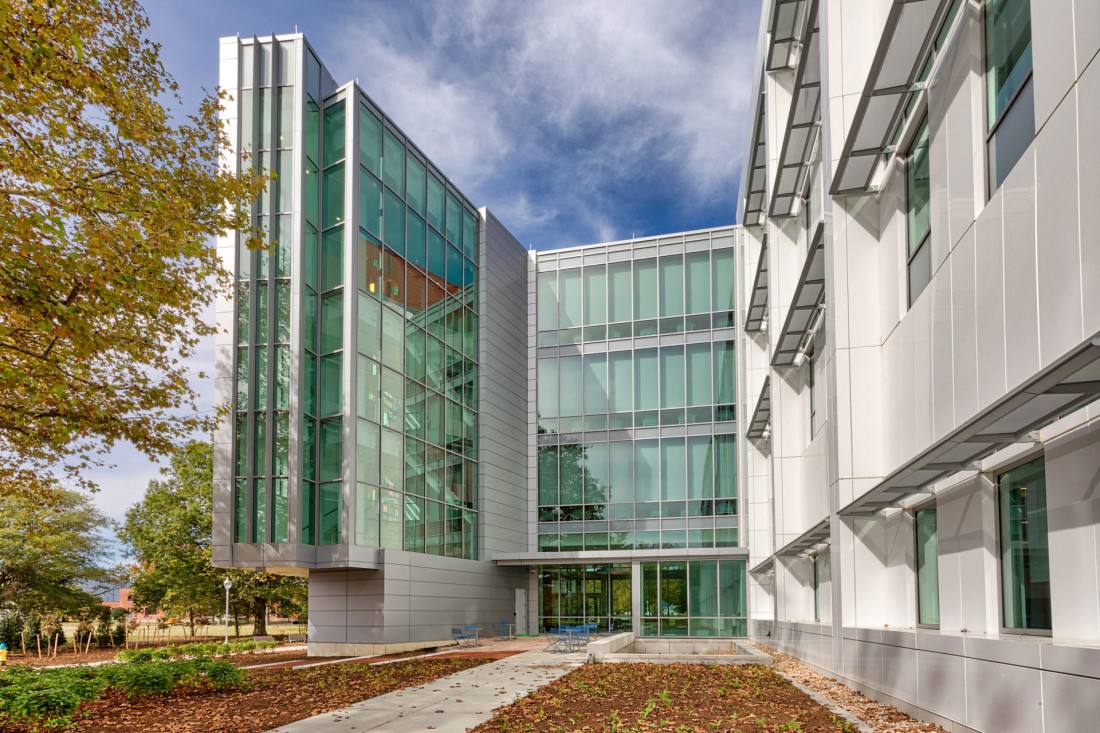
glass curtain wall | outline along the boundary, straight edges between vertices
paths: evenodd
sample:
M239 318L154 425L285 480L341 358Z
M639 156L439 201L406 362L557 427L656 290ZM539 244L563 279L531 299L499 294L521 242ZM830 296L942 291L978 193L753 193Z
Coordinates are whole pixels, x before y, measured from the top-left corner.
M631 631L631 566L627 564L605 565L578 565L544 566L539 568L539 627L544 632L566 625L578 625L584 623L596 623L601 633Z
M261 194L252 208L253 221L266 239L270 248L253 252L238 242L237 267L237 332L235 412L234 542L289 542L289 512L291 278L294 257L293 186L296 176L292 155L299 124L294 114L295 88L292 84L298 46L292 42L242 45L240 103L240 165L275 173L278 179Z
M732 248L716 248L712 250L643 258L632 261L597 264L540 273L536 277L537 300L537 345L541 347L677 333L703 331L734 326L734 253Z
M363 101L356 104L359 146L355 175L359 179L358 224L356 251L357 295L357 353L355 357L356 422L354 544L473 559L477 556L477 297L478 217L424 158Z
M736 344L732 337L712 329L732 322L726 317L733 306L733 250L717 243L733 237L718 233L684 243L705 241L712 247L701 251L661 254L623 262L601 262L536 273L538 348L536 367L536 406L538 417L539 550L544 551L600 550L737 546L738 542L736 438L727 425L736 419ZM632 430L648 428L680 434L663 436L652 431L643 439L633 439ZM594 247L588 254L604 254Z
M745 560L703 560L641 563L642 583L642 636L742 637L747 636L746 589L745 581L746 565Z

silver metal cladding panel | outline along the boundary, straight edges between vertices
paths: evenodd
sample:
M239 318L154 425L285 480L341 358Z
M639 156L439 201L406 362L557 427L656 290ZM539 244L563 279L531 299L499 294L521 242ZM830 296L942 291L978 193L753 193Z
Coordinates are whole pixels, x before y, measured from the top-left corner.
M483 561L492 553L521 551L527 548L527 507L528 461L526 405L528 383L527 334L527 253L519 243L487 209L481 209L481 250L479 256L479 449L479 468L480 550Z

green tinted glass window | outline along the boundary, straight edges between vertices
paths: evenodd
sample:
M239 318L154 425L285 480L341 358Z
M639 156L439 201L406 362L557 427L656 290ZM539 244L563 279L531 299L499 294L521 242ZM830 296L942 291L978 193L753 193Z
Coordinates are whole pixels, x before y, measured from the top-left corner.
M382 122L365 108L361 106L360 111L359 127L360 163L368 170L376 176L381 176L382 147Z
M383 242L399 255L404 256L405 250L405 206L398 196L390 190L386 190L384 198L384 231Z
M340 164L325 170L322 183L323 193L322 227L326 228L342 222L344 217L344 166Z
M336 291L325 295L322 299L321 328L321 353L326 353L342 349L343 299L343 291Z
M405 191L405 149L403 143L387 128L384 132L384 149L382 178L387 187L396 192L399 197L404 197Z
M608 282L608 298L609 302L608 323L630 321L633 317L631 290L631 262L626 262L608 264L607 274Z
M692 436L687 439L688 483L687 499L692 500L710 499L713 495L713 455L712 438L708 436Z
M237 479L234 483L234 542L242 543L247 541L247 479Z
M685 255L686 313L701 313L710 311L710 256L708 252L696 252Z
M918 623L925 625L939 625L938 551L937 512L934 504L917 511L915 515L916 552L918 604Z
M249 364L248 351L247 347L238 347L237 352L236 393L235 406L239 409L245 409L248 405L248 391L251 380L249 372Z
M444 234L449 242L458 246L461 244L462 211L462 206L456 197L448 191L446 198L446 218Z
M406 162L406 197L408 206L422 216L425 214L426 202L426 171L424 165L412 155L408 155Z
M537 410L539 418L552 418L558 416L558 360L554 358L538 359L536 378L537 402Z
M712 256L712 307L714 311L731 311L734 307L734 250L726 248L713 251Z
M559 271L559 328L571 328L581 325L582 304L581 269L576 268Z
M478 218L469 211L465 211L463 215L463 225L462 246L463 254L470 259L476 261L478 256Z
M924 242L931 229L930 204L929 140L928 121L926 116L919 126L906 160L907 227L908 235L908 253L910 260Z
M268 338L269 286L267 282L258 282L256 288L255 317L255 339L256 343L268 343Z
M323 137L323 156L322 165L326 167L343 159L345 154L345 104L342 100L325 108L323 114L324 118Z
M382 237L382 215L383 209L382 186L381 182L365 170L360 170L360 225L371 233L378 237Z
M268 351L266 347L256 347L255 352L256 371L255 374L255 387L254 392L255 396L254 407L261 410L267 408L268 396Z
M736 435L714 435L716 469L715 474L715 497L720 498L736 498L738 494L737 489Z
M661 441L661 499L666 500L682 500L686 498L686 459L685 442L683 438L666 438Z
M660 348L660 354L661 408L684 406L685 388L685 373L684 346L670 346Z
M687 344L686 349L687 404L703 406L712 404L711 354L711 343L699 343L697 344Z
M557 271L538 273L536 280L537 326L539 331L554 330L558 328L558 292Z
M716 404L733 404L736 398L735 381L736 376L735 357L735 343L731 341L713 343L714 381L714 396Z
M339 482L323 483L318 486L318 513L319 517L318 536L318 545L330 545L341 544L341 501L342 487Z
M355 524L355 544L363 546L379 547L379 539L380 503L379 491L377 487L360 483L356 485Z
M659 258L659 289L660 317L681 315L684 311L684 270L683 257L679 255L672 255Z
M382 370L378 363L364 357L360 356L357 363L357 415L377 423L381 421L381 382Z
M321 286L322 292L340 286L343 282L343 228L339 227L325 232L322 237L321 268Z
M659 444L657 440L639 440L634 442L635 459L634 464L634 482L635 498L636 502L655 501L660 500L660 463Z
M290 351L289 346L283 345L274 347L275 362L274 367L274 395L273 406L277 409L287 409L289 405L290 379Z
M586 414L601 414L607 412L608 398L607 354L591 354L584 356L584 366L583 409Z
M320 412L322 416L339 415L342 411L342 356L339 352L322 357L321 363L319 393L320 399Z
M380 302L360 292L359 297L358 327L357 346L358 352L378 361L381 357L381 330L382 306Z
M607 299L606 268L602 265L584 267L583 275L584 281L583 293L584 307L584 325L600 325L607 322Z
M627 412L633 410L633 359L631 351L621 351L608 353L609 375L609 412Z
M342 424L340 418L321 421L320 426L319 479L323 481L339 480L342 474Z
M647 410L659 408L659 369L658 354L656 349L640 349L634 351L634 404L636 410Z
M267 542L267 497L266 492L265 479L258 478L253 480L253 524L252 541L258 543Z
M583 395L580 388L582 383L582 360L580 356L572 356L559 358L559 374L560 384L566 388L559 391L560 416L577 416L582 414L583 404Z
M538 489L539 505L544 506L558 505L558 446L543 446L538 449Z
M633 281L634 291L634 319L646 319L655 318L658 314L658 285L657 262L655 258L635 260Z
M287 542L289 538L288 526L289 522L289 482L287 478L274 478L272 482L273 509L272 514L272 542L279 543Z
M1001 475L998 480L1003 607L1005 628L1047 630L1051 629L1051 603L1045 472L1045 463L1043 457Z
M433 175L429 173L427 183L427 217L429 224L439 232L443 234L445 214L446 197L444 184Z
M1030 9L1030 0L988 0L985 4L985 39L988 124L993 127L1031 71L1032 65Z

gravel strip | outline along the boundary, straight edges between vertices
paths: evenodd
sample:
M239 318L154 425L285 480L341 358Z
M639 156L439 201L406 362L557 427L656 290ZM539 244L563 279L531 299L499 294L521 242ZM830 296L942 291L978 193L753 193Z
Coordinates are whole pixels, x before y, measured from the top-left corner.
M795 658L760 644L755 645L773 657L775 670L797 683L820 695L833 704L847 711L870 727L874 733L946 733L944 729L934 724L916 720L899 711L894 707L870 699L839 682L815 671Z

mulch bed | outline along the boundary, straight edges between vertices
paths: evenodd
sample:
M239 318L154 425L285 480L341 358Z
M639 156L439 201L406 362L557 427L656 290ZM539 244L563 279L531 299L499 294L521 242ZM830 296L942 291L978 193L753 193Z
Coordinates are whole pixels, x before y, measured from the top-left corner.
M205 692L183 689L169 695L127 699L120 691L112 690L102 698L85 703L80 712L85 716L73 730L79 733L112 733L138 731L154 733L260 733L297 720L327 712L392 691L421 684L486 663L491 659L466 657L441 660L433 658L409 660L386 665L336 664L303 669L248 670L244 672L251 689L219 692ZM26 727L7 726L4 733L29 733Z
M767 667L755 665L695 665L609 664L584 666L512 704L500 709L495 717L472 730L476 733L511 731L673 731L677 733L787 731L806 733L836 733L853 729Z
M795 658L762 645L756 644L775 659L774 668L851 713L868 725L877 733L946 733L940 726L911 718L894 707L873 700L837 681L813 670Z

